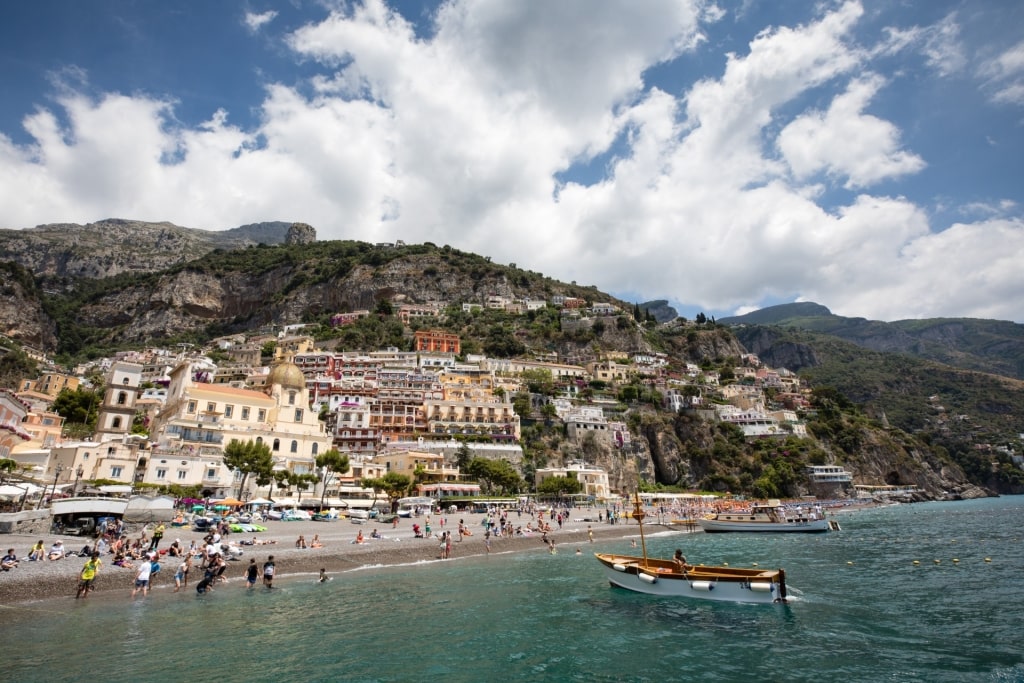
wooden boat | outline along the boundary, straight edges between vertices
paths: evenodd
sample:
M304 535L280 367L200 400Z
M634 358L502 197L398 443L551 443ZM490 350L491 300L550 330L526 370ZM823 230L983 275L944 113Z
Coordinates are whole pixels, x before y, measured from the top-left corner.
M672 559L654 559L647 556L640 499L636 496L634 516L639 522L642 556L595 553L595 557L602 566L611 585L633 591L653 595L687 597L707 600L758 603L786 602L787 594L785 571L781 569L768 570L684 564L680 567Z
M698 520L699 525L707 533L736 532L806 533L821 533L839 529L838 524L825 518L823 513L800 512L795 510L785 511L778 500L770 500L763 504L753 504L749 511L731 511L712 514Z

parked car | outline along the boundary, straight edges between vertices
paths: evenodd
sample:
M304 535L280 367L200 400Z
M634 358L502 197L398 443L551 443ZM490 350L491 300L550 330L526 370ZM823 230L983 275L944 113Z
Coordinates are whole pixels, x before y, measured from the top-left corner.
M312 517L310 513L304 510L298 509L291 509L283 512L281 517L282 521L311 521Z

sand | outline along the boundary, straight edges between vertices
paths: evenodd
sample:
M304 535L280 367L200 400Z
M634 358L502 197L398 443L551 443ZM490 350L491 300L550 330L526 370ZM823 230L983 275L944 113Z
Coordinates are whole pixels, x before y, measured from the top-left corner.
M358 525L346 519L332 522L266 522L268 531L254 534L231 534L224 540L236 542L256 539L261 545L243 546L241 559L228 562L227 576L230 583L240 583L249 560L254 557L260 566L270 555L274 555L278 578L282 580L293 574L316 573L323 567L330 573L362 567L399 565L440 558L440 541L436 538L415 538L412 529L413 522L423 525L424 518L402 519L397 527L370 521ZM86 557L70 557L59 561L27 562L8 572L0 572L0 605L75 596L79 573ZM550 536L561 549L580 547L587 553L588 526L597 540L637 536L640 528L634 523L607 524L587 520L596 518L596 512L574 510L561 530L553 522ZM484 515L476 514L445 515L447 522L443 527L438 516L431 516L431 533L438 534L445 529L453 531L453 558L487 554L482 523ZM113 555L107 555L94 585L97 592L131 591L135 570L113 566ZM546 547L538 533L529 537L491 538L491 553L545 551ZM13 547L19 557L24 559L39 536L0 535L0 554ZM165 557L153 585L153 591L172 592L178 559ZM160 547L165 549L177 538L186 549L192 540L201 541L205 533L169 526ZM42 537L47 550L58 537L69 551L80 550L87 540L77 537L48 535ZM323 548L296 549L295 542L301 534L309 543L316 534L324 544ZM461 518L473 535L458 543L456 529ZM201 572L194 568L189 577L189 592L201 576ZM532 519L527 514L518 519L514 513L510 516L516 525L524 526ZM384 539L371 539L370 534L375 527L384 535ZM664 531L659 525L644 525L647 532ZM365 538L363 545L353 542L361 529Z

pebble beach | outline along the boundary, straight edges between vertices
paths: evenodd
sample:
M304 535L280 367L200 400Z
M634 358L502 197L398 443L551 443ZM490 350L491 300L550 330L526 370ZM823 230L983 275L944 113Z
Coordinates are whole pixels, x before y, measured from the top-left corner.
M359 568L404 565L440 560L439 538L415 538L412 523L423 525L424 520L402 518L396 528L391 523L375 524L373 520L359 524L344 519L328 522L306 521L267 521L267 531L253 534L232 533L223 540L236 543L255 540L257 545L242 545L243 555L229 562L226 574L228 587L244 585L243 573L252 557L261 565L269 555L274 555L277 571L275 582L287 582L290 575L316 574L322 567L331 575ZM0 573L0 605L64 598L74 601L80 571L87 558L71 556L57 561L22 561L16 569ZM589 551L589 528L595 541L639 536L638 526L625 520L612 524L588 521L592 515L576 510L560 530L554 522L547 538L554 540L559 552ZM431 518L432 535L448 529L455 535L461 518L472 534L461 541L453 540L451 562L463 557L489 554L484 538L483 514L444 515L446 522L442 527L439 515ZM0 553L12 547L20 559L28 556L30 547L41 538L48 550L55 540L62 540L67 552L76 552L86 545L87 539L72 536L7 534L0 536ZM106 555L94 585L94 593L123 593L128 600L136 570L112 565L113 555ZM527 536L491 537L490 554L517 552L549 552L540 533ZM162 567L152 584L152 591L160 593L173 593L176 559L164 556L159 560ZM168 527L160 548L165 549L177 538L186 549L194 539L199 544L206 534L187 527ZM294 545L301 534L308 543L318 534L322 548L298 548ZM201 577L202 572L194 568L189 577L189 592ZM514 514L509 516L524 527L531 518L526 513L517 521ZM646 532L666 531L662 526L645 524ZM385 538L373 539L369 536L376 528ZM365 538L363 544L354 543L360 530Z

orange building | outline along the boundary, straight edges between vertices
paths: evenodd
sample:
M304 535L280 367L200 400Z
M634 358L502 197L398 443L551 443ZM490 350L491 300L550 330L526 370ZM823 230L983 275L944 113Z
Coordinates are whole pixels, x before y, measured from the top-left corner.
M460 354L460 339L457 334L449 333L439 330L421 330L414 333L415 351L422 351Z

